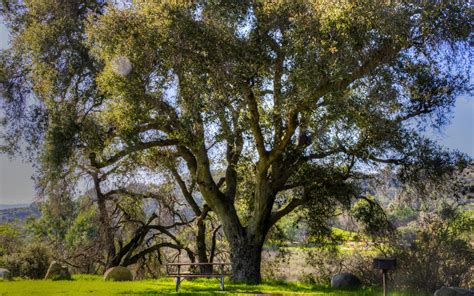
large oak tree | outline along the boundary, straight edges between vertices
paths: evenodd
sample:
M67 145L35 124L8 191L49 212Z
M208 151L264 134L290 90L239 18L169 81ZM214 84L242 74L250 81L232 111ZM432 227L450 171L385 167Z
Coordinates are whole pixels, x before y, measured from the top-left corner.
M196 185L205 203L218 216L230 245L234 279L259 283L261 254L266 235L275 223L298 207L335 206L362 197L356 189L357 180L387 165L395 165L406 180L420 172L429 177L438 175L453 162L452 157L421 136L419 130L430 125L441 128L457 96L468 88L471 63L470 33L472 28L472 13L468 4L461 1L320 1L163 1L152 3L139 1L116 7L108 6L101 15L93 15L87 19L87 36L80 36L101 65L94 80L102 97L99 105L83 104L93 109L102 126L111 127L107 139L108 159L139 157L167 164L178 181L185 179ZM100 165L107 166L107 159L97 159ZM62 133L56 129L57 134L69 139L67 131Z

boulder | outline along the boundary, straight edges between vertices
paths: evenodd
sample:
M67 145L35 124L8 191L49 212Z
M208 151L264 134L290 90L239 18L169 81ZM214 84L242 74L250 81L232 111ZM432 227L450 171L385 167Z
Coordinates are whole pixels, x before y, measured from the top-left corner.
M474 296L474 291L472 290L465 289L454 287L443 287L434 292L434 296Z
M116 281L131 281L133 280L133 276L130 270L125 267L121 266L117 266L109 269L105 272L104 277L105 280Z
M10 271L9 270L4 268L0 268L0 278L3 278L5 280L10 280L12 278L11 275Z
M50 265L46 274L45 279L58 280L70 280L71 276L67 267L66 266L62 266L59 262L56 261L52 261Z
M361 286L361 282L359 278L358 278L354 275L350 273L341 273L332 277L331 282L331 286L332 288L353 289L358 288Z

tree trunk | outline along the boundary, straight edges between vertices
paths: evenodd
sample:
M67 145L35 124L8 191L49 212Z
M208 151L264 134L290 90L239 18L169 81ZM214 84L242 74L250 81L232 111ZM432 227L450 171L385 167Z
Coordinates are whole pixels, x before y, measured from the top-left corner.
M243 282L249 284L259 284L261 281L261 262L263 245L269 229L270 222L271 207L268 211L269 206L263 202L258 204L258 208L264 209L260 213L256 211L253 212L253 216L246 227L242 227L238 218L234 218L231 211L224 213L220 212L219 218L222 222L225 235L230 245L231 251L232 272L233 276L232 280L235 282Z
M234 241L231 244L231 256L232 266L233 282L244 282L248 284L259 284L261 281L261 256L262 252L263 242L254 242L243 239L244 240Z
M264 173L258 174L254 202L254 210L250 219L242 234L236 239L229 239L231 243L231 252L233 280L237 282L244 282L250 284L257 284L261 282L261 266L262 250L265 238L270 228L270 219L272 207L275 196L270 185L266 179Z
M209 161L207 154L207 150L203 147L196 156L196 163L190 163L196 170L197 182L199 189L208 205L218 216L231 249L232 273L234 282L243 282L249 284L257 284L261 282L261 278L260 269L263 244L267 233L271 225L270 221L272 206L275 199L275 193L272 186L267 179L268 166L263 163L259 164L257 170L257 180L252 215L246 226L243 226L240 220L234 204L235 200L235 196L229 196L221 192L219 188L214 181L210 170Z
M206 244L206 227L204 219L198 219L197 225L198 229L196 237L196 245L197 249L198 261L200 263L208 263L207 251ZM212 266L208 265L201 265L200 264L199 269L201 273L212 273Z
M106 249L107 257L105 261L105 269L112 267L111 262L115 256L115 243L114 234L111 228L109 215L106 203L106 199L101 189L100 184L102 182L97 171L101 171L100 170L97 164L96 157L95 153L91 153L89 156L90 163L92 167L97 169L89 172L89 173L93 180L95 192L96 192L97 203L99 212L99 217L101 229L102 242Z
M106 249L107 255L106 265L105 268L113 267L112 261L116 254L115 251L114 239L114 235L111 230L110 225L109 218L106 206L105 200L101 195L97 200L99 212L99 216L101 227L102 237L103 243Z

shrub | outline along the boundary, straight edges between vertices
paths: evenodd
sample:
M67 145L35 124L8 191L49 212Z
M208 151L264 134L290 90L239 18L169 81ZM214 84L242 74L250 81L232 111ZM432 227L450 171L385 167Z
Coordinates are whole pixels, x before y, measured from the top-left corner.
M308 252L307 263L314 268L314 272L312 275L313 280L319 284L328 285L330 284L333 275L343 272L348 272L357 276L365 286L379 285L381 279L380 272L372 267L373 254L361 251L355 249L351 252L345 253L335 250L316 250Z
M314 274L310 273L307 273L303 272L301 276L299 277L298 281L304 284L313 285L318 284L317 280L315 278Z
M20 231L16 225L10 224L4 224L0 226L0 241L2 242L0 246L0 257L13 253L16 248L17 250L20 245L21 247L21 235Z
M397 289L430 293L443 286L452 286L468 288L474 286L474 250L470 242L470 237L474 224L474 219L453 208L445 208L437 212L421 212L418 220L410 223L409 227L404 227L397 237L393 237L385 242L382 248L387 255L397 258L398 267L394 272L390 272L391 281ZM309 253L308 262L315 270L313 277L318 283L328 284L331 276L342 271L350 272L359 277L365 285L381 285L380 271L373 268L372 263L375 253L355 249L347 253L330 250L317 250ZM412 234L407 236L407 229Z
M474 286L474 250L464 235L472 230L474 223L473 219L464 215L454 212L449 213L447 209L443 215L426 215L420 219L420 224L414 241L409 244L404 241L395 248L394 254L399 260L400 267L395 274L395 280L398 287L407 289L428 292L432 292L442 286L471 287Z
M11 272L12 276L19 276L28 278L33 279L39 279L44 278L45 275L49 266L50 256L49 250L46 246L39 244L34 244L25 247L18 252L7 255L2 258L3 263L5 267Z

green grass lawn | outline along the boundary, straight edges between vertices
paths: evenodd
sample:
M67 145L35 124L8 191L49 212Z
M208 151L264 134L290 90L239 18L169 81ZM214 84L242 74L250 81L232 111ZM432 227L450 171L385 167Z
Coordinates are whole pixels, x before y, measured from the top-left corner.
M175 291L174 279L166 278L155 280L148 280L129 282L105 282L100 276L86 275L74 275L72 281L28 280L0 281L0 296L20 295L24 296L29 295L143 295L168 295L172 294L187 295L215 295L219 294L234 295L329 295L362 295L370 296L381 295L381 290L365 289L354 291L345 291L335 290L324 287L288 282L267 282L256 286L240 284L233 284L226 282L226 291L219 291L219 282L215 279L200 279L192 281L184 281L178 294ZM404 296L418 296L418 295L406 293L391 293L391 295Z

